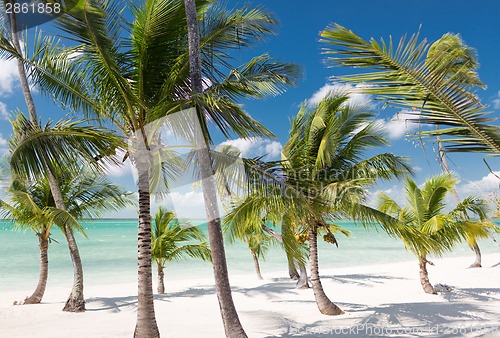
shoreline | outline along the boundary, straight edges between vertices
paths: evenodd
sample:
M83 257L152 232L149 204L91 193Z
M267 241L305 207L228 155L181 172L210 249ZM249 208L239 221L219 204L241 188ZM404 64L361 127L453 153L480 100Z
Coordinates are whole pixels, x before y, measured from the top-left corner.
M450 288L437 295L426 295L421 288L418 277L418 261L414 261L336 268L319 268L323 285L328 296L346 312L342 316L331 317L320 314L316 307L312 290L296 290L286 271L266 272L262 281L251 274L230 276L234 301L244 327L250 337L308 337L327 336L332 333L341 333L345 337L362 337L377 333L377 337L406 337L415 336L415 330L421 330L422 335L430 335L435 330L446 337L446 330L467 330L467 337L497 337L500 332L500 253L483 254L483 268L475 269L466 268L471 262L471 257L449 257L432 260L436 265L428 267L431 284L443 284ZM85 285L87 311L81 314L67 313L61 311L71 287L48 287L43 303L38 305L13 306L11 302L24 298L26 291L0 292L0 323L5 336L40 337L114 337L131 336L135 325L137 284L115 284L107 285ZM220 337L224 335L212 278L197 278L181 280L169 280L166 275L166 295L155 295L155 310L160 332L163 336L180 337ZM25 318L30 318L28 326Z

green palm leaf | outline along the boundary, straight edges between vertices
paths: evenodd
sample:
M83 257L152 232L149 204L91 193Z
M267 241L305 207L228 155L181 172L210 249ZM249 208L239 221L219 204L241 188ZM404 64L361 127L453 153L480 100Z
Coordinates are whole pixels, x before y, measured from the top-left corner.
M325 47L324 52L327 56L327 64L369 69L374 71L341 77L341 79L352 82L365 84L364 91L397 107L406 109L416 117L412 121L424 124L444 126L440 131L426 130L419 133L424 136L447 135L442 141L448 143L446 151L477 152L485 152L495 156L500 156L500 127L486 123L492 122L486 109L471 93L472 88L478 81L464 81L463 71L457 72L457 56L446 49L435 48L427 55L430 45L424 40L420 41L417 33L407 40L403 37L397 45L393 45L392 38L387 42L381 39L378 43L374 38L367 42L351 31L339 25L332 25L321 33L322 42L335 47ZM449 76L451 71L455 71L458 76ZM462 66L462 70L469 66Z

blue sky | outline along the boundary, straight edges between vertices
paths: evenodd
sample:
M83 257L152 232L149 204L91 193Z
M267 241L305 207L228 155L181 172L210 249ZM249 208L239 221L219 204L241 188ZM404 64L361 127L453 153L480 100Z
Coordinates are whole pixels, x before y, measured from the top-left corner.
M381 0L375 1L334 1L320 0L307 2L298 0L238 1L228 0L226 5L230 8L250 4L267 8L273 13L280 23L276 36L270 37L266 42L251 50L244 50L234 55L244 61L254 55L267 52L282 61L298 63L303 68L304 76L296 87L277 97L265 100L243 102L247 111L276 134L278 139L273 141L259 140L252 142L241 140L232 141L250 157L264 153L278 155L280 144L286 142L290 118L295 115L301 102L314 96L326 85L331 84L331 77L351 73L351 69L324 67L318 33L332 23L339 23L366 39L371 37L387 39L391 35L396 41L404 34L412 35L421 27L421 37L433 41L448 32L460 33L465 43L477 50L480 64L479 75L488 88L478 93L484 103L490 105L493 116L500 117L500 40L500 3L495 0L486 0L475 2L450 0L432 1L428 0L412 1ZM387 124L392 132L390 148L380 150L413 157L412 163L417 172L417 181L421 182L428 176L439 172L435 151L431 144L425 150L405 140L403 136L405 129L403 124L388 124L396 111L388 109L383 111L377 106L379 118ZM459 191L464 198L466 193L482 194L498 190L498 184L482 161L484 155L455 154L450 157L451 168L461 177ZM5 148L5 139L9 137L10 127L6 118L7 114L18 107L26 111L16 74L15 64L0 60L0 150ZM35 94L40 115L44 118L57 118L65 114L47 99ZM128 172L116 172L113 179L132 189L133 185ZM384 184L379 187L397 197L400 191L398 182ZM494 170L500 170L500 160L488 159ZM218 136L217 143L226 141Z

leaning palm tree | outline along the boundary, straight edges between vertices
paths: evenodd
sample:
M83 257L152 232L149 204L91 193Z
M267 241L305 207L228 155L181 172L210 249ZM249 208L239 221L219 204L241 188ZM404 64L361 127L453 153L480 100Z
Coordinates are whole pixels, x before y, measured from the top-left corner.
M486 108L473 93L474 87L482 84L475 81L463 81L469 77L467 65L456 63L457 55L446 48L431 48L431 44L424 40L419 41L419 33L407 40L403 37L397 45L393 44L392 38L387 42L382 39L378 42L373 38L367 41L340 25L334 24L321 32L322 41L325 45L324 52L327 56L327 64L368 69L368 71L340 77L343 80L355 83L362 83L363 92L374 95L396 107L407 109L408 113L416 116L409 121L425 124L440 126L440 130L427 130L419 132L419 136L442 136L441 141L445 143L444 152L482 152L494 156L500 156L500 126L491 124L494 119L489 116ZM455 72L455 76L449 76L451 70ZM428 51L433 55L429 58Z
M323 289L319 274L317 237L319 231L325 231L332 242L334 238L332 221L340 217L353 217L357 219L374 220L385 218L383 214L365 205L366 188L380 178L387 179L411 171L403 158L388 154L380 154L364 159L365 150L386 144L380 125L373 121L374 114L365 106L358 106L348 101L350 95L341 92L328 94L318 105L304 104L293 121L289 139L283 149L283 160L275 179L284 183L278 190L274 186L265 194L254 194L247 197L228 214L227 220L243 227L255 227L262 214L281 216L281 226L299 229L298 233L307 234L309 245L309 257L312 287L320 313L331 315L338 315L344 312L330 300Z
M188 257L201 259L209 262L211 258L210 250L206 243L206 240L203 234L199 229L188 224L181 224L175 217L175 213L160 207L157 211L153 220L151 237L152 245L151 253L153 261L156 263L158 276L158 285L157 290L159 294L165 293L164 280L164 269L167 262L178 260Z
M282 242L282 236L278 235L274 230L270 228L265 224L265 220L263 220L264 223L261 228L248 228L243 232L233 231L236 226L224 220L224 226L223 230L227 235L229 243L233 243L237 240L243 241L247 246L252 257L256 274L258 279L263 279L259 262L259 258L264 259L271 246Z
M230 51L251 46L272 32L277 20L261 9L246 7L240 10L229 11L210 1L198 1L197 6L202 56L202 71L205 88L202 93L191 95L194 83L189 80L189 58L185 9L182 0L148 0L130 5L133 21L129 22L116 3L88 0L65 2L73 9L56 21L74 46L66 48L58 41L47 37L40 38L34 47L34 58L27 59L0 36L0 50L8 56L20 58L31 71L42 92L50 93L66 106L93 116L112 121L126 138L143 150L137 153L130 151L129 156L136 167L143 168L138 174L139 208L138 258L138 309L135 336L159 337L154 311L152 284L150 228L150 171L152 156L137 156L154 150L150 143L154 141L147 132L147 126L165 116L196 105L204 140L211 144L207 121L213 122L227 137L232 130L241 137L261 136L268 137L271 133L248 115L236 101L242 98L260 98L278 94L288 85L293 84L297 76L297 66L276 62L267 54L260 55L241 65L235 65ZM242 332L232 303L220 228L214 223L211 238L217 289L227 334Z
M40 265L39 280L36 288L32 295L28 297L24 300L23 304L35 304L40 303L43 297L46 287L48 275L48 251L50 240L51 230L54 224L54 219L45 213L44 209L50 198L50 190L43 190L43 186L39 184L31 184L27 186L20 181L14 180L6 191L10 201L0 200L0 212L4 218L12 220L17 228L22 229L29 229L35 232L38 239L38 244L40 252Z
M208 230L210 242L213 249L214 277L215 275L217 295L222 314L222 318L225 332L227 337L237 337L246 338L247 336L241 324L233 302L229 284L229 279L225 257L220 219L214 176L213 162L209 150L209 136L207 131L200 137L203 139L202 146L198 159L198 165L203 176L202 185L205 201L205 207L208 220ZM200 28L198 22L196 0L184 0L188 38L189 70L191 86L191 91L190 95L195 97L203 93L203 78L200 39ZM197 106L196 116L199 120L200 126L206 125L207 121ZM216 273L218 269L221 273ZM195 138L199 139L200 135Z
M85 236L84 229L77 223L84 217L98 217L102 211L116 210L130 204L129 199L121 188L109 182L101 175L96 175L84 169L72 173L68 171L56 176L60 178L59 183L67 210L56 209L48 180L43 178L33 182L24 182L15 178L7 192L11 202L0 201L0 210L3 216L12 220L15 226L21 229L29 229L35 232L39 240L40 256L40 271L38 284L32 295L24 300L24 304L36 304L41 302L46 287L48 275L48 250L51 232L54 225L59 226L65 235L65 227L70 227L72 232L79 231Z
M79 173L83 163L97 171L102 171L101 162L114 163L111 156L115 153L114 149L123 144L117 136L110 132L103 129L86 126L79 121L59 121L55 123L50 121L42 126L37 122L28 121L20 112L12 123L13 133L12 140L9 140L10 154L9 162L12 175L26 181L35 181L43 179L47 179L51 192L55 208L65 213L69 212L61 185L66 178L63 173ZM74 278L73 287L63 311L80 312L85 310L85 303L83 295L83 271L78 247L70 223L62 224L73 264L74 270ZM65 218L70 222L71 218Z
M379 197L379 210L397 219L399 229L397 237L403 240L407 249L418 256L420 272L420 280L423 290L430 294L436 294L435 289L429 281L427 264L432 264L428 259L429 254L441 255L459 242L465 240L469 243L475 242L479 238L487 237L490 229L498 228L490 222L484 221L487 208L485 202L473 197L468 197L458 204L456 208L448 213L444 211L446 206L445 199L457 181L451 174L441 174L428 179L421 188L412 179L407 178L404 186L406 193L407 206L402 207L395 201L382 192ZM470 217L464 218L464 215L476 215L481 220L473 221Z
M364 205L366 189L378 179L388 179L409 171L409 168L402 158L389 154L380 154L364 159L363 155L368 149L378 147L386 144L381 127L373 121L374 115L366 105L348 102L349 96L344 93L331 93L315 106L304 104L293 122L290 139L284 147L285 166L295 174L305 176L306 180L319 182L318 188L302 192L313 205L314 213L302 217L302 221L306 227L309 238L309 256L311 272L311 281L320 313L335 315L343 313L335 304L330 301L323 290L319 274L317 241L318 231L325 230L331 239L335 239L330 223L335 218L344 216L353 217L352 211L355 210L366 217L378 217L378 213ZM318 204L318 196L324 200ZM304 180L298 176L299 181Z
M67 121L57 123L56 129L47 134L47 128L50 124L45 125L44 136L36 135L28 135L34 130L36 134L43 129L38 118L37 112L28 81L25 59L19 36L19 26L17 22L16 14L13 10L9 15L10 27L0 27L0 44L4 47L0 49L0 56L17 59L18 70L24 98L28 109L29 121L22 114L18 114L13 126L15 130L18 143L22 143L25 148L41 146L46 148L47 136L56 142L61 142L61 138L66 138L59 148L53 146L46 149L67 151L74 152L69 160L67 154L59 153L47 153L44 149L36 148L37 155L41 155L38 167L28 164L29 160L25 155L32 156L29 152L17 151L15 156L11 157L11 165L17 166L14 172L24 166L23 170L26 175L23 179L32 179L32 177L47 177L51 187L51 191L56 207L64 211L66 210L57 177L54 176L54 172L58 171L56 167L69 167L83 158L95 164L94 158L102 158L114 153L114 148L119 142L114 136L110 138L110 133L104 132L103 140L96 140L95 135L97 129L88 131L84 128L76 127L78 123ZM65 226L65 234L74 268L74 281L72 290L64 307L64 311L78 312L86 310L83 294L83 270L77 245L70 228ZM20 144L11 143L11 150L17 146ZM29 51L28 45L24 45L24 51ZM76 147L70 148L75 145L74 140L77 139ZM9 1L12 5L15 1ZM65 159L71 161L65 163Z

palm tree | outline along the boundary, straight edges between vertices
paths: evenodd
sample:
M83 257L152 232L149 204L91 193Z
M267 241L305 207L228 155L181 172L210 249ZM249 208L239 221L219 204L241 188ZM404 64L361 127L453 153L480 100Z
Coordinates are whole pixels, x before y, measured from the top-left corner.
M424 291L430 294L437 294L429 280L427 268L428 260L428 255L433 254L439 256L448 251L457 243L463 240L471 243L478 238L487 237L489 233L488 229L498 228L490 222L484 221L487 208L485 202L473 197L466 198L449 213L445 212L445 198L457 181L451 174L441 174L430 178L424 184L422 188L418 187L412 179L407 178L404 185L406 193L407 206L401 207L392 199L382 192L379 197L379 210L390 215L398 220L399 230L397 236L403 240L407 249L418 256L420 272L420 281ZM471 213L479 217L480 221L473 221L468 217L462 217Z
M319 275L317 238L319 231L326 231L329 239L333 241L335 227L329 223L339 217L353 217L357 219L374 220L385 218L383 214L364 205L365 189L379 178L386 179L411 171L403 159L391 154L380 154L363 160L364 151L385 144L380 126L373 122L374 114L364 106L356 106L348 102L349 96L345 93L330 93L318 105L304 104L293 121L289 139L283 149L283 161L281 165L281 178L278 173L276 179L283 182L283 188L271 190L266 194L255 194L248 197L228 214L228 221L244 226L255 226L255 220L262 214L281 215L282 226L288 227L293 224L303 234L307 234L309 243L309 257L311 273L311 283L319 310L323 314L338 315L344 312L326 297Z
M5 37L4 26L0 32L0 56L4 54L17 59L19 75L25 100L30 118L29 122L19 114L16 122L17 134L16 138L19 143L28 143L29 147L37 144L39 140L36 136L30 144L29 137L25 137L33 130L42 131L29 84L25 66L26 61L21 48L16 15L13 10L9 17L10 21L10 39ZM57 149L69 151L68 146L76 139L83 140L84 147L74 147L73 151L84 151L71 159L74 163L76 158L90 158L93 163L94 157L101 158L114 153L112 144L119 144L118 140L113 136L113 141L106 131L103 140L95 141L95 130L89 133L81 128L71 129L79 123L66 122L58 123L58 127L64 126L63 130L52 131L44 134L43 140L47 136L60 138L67 136L73 141L65 142L64 146ZM26 173L39 177L44 176L48 179L56 207L62 210L66 210L58 180L54 175L57 165L67 166L72 162L64 163L60 161L68 156L56 153L48 153L43 149L38 148L36 152L40 152L46 157L41 159L38 167L28 166L23 162L28 160L24 155L30 156L30 154L17 151L17 156L12 156L10 165L15 165L18 169L24 165ZM74 281L72 290L63 310L65 311L78 312L86 310L83 294L83 270L81 266L81 261L77 245L70 228L65 226L65 234L74 268ZM16 147L15 143L11 143L11 150ZM46 124L45 132L50 125ZM35 168L40 171L33 172ZM29 49L25 45L25 50ZM54 150L53 145L50 149Z
M240 10L229 11L211 2L200 0L197 4L202 55L202 70L206 89L200 94L192 95L194 84L189 79L186 15L182 0L148 0L130 5L134 21L129 23L115 3L89 0L84 2L66 2L73 9L57 21L61 28L76 45L68 49L52 38L40 38L34 49L34 58L26 59L0 37L0 49L7 55L20 58L31 70L42 91L51 93L66 106L93 116L108 119L141 151L128 153L139 172L138 178L139 204L138 260L138 310L135 337L159 337L154 312L151 264L150 167L153 149L152 142L158 137L147 135L147 126L165 116L196 104L204 139L211 144L207 121L211 121L228 137L233 130L239 137L270 136L270 132L246 114L236 100L243 98L259 98L278 94L288 85L293 84L298 72L296 66L277 62L266 54L260 55L236 67L229 51L251 46L272 32L277 20L263 10L246 7ZM225 322L232 326L235 311L229 311L230 289L223 263L225 259L220 231L215 224L210 241L216 241L212 248L218 293Z
M225 218L224 223L224 228L223 230L227 235L229 243L233 243L237 240L241 240L247 245L253 260L255 271L258 279L263 279L260 267L259 258L264 259L265 255L269 250L271 246L283 242L282 237L266 225L264 220L261 228L247 228L242 232L234 231L237 225L227 222Z
M472 48L467 46L462 40L459 35L447 33L431 45L428 51L426 60L432 63L436 57L442 62L442 66L447 68L446 80L452 77L458 77L462 78L462 82L483 88L487 87L480 81L477 71L479 65L476 51ZM451 174L447 158L441 140L441 136L437 134L437 139L440 163L444 172ZM469 266L471 268L481 267L481 252L478 244L475 240L471 245L471 249L475 252L476 258L474 263ZM456 189L452 187L451 192L457 204L461 203ZM444 53L454 56L443 60L439 57ZM440 127L436 125L438 131ZM449 62L448 64L443 62Z
M0 200L0 208L3 218L11 219L18 228L23 229L25 228L32 229L38 237L38 244L40 251L40 267L39 280L36 288L32 295L26 298L23 304L36 304L41 302L45 291L48 275L48 249L50 241L50 232L55 221L44 212L44 207L47 205L47 201L51 192L42 190L42 186L37 184L26 185L18 181L13 181L10 186L6 191L10 196L11 202Z
M55 123L47 122L43 127L37 122L28 121L21 112L12 122L13 136L9 142L10 150L10 168L14 176L26 181L35 181L46 178L50 186L55 208L65 213L69 212L61 185L66 178L63 173L79 172L83 162L98 171L102 170L101 163L114 163L112 157L116 148L123 143L112 133L103 129L86 126L78 121L59 121ZM63 311L80 312L85 310L85 303L83 295L83 270L77 244L70 223L62 225L69 249L74 269L74 278L73 287Z
M152 246L151 253L153 261L156 263L158 276L158 293L162 295L165 291L164 282L164 269L167 262L178 260L188 257L197 258L208 261L211 259L210 250L206 243L206 240L203 234L199 229L188 224L180 224L175 217L175 213L166 210L161 207L156 212L152 226L152 232L151 236Z
M442 142L447 144L443 150L449 152L482 152L494 156L500 156L500 126L488 124L494 120L488 116L486 108L473 93L474 87L481 84L475 76L470 77L473 72L463 59L457 64L457 53L450 53L448 48L434 48L425 40L419 41L419 35L415 34L408 41L403 37L398 44L394 45L391 39L387 42L382 39L378 42L373 38L367 41L358 36L353 32L335 23L321 32L322 42L327 45L334 45L324 49L329 64L368 69L368 71L342 77L340 79L355 83L364 83L363 91L391 104L396 107L404 108L416 116L409 121L424 124L428 124L443 127L437 130L425 130L418 134L422 136L442 136ZM450 72L454 72L454 76L449 76ZM433 55L428 57L427 51Z
M223 242L223 238L218 208L216 184L213 177L214 171L212 164L213 162L209 150L209 136L207 131L202 136L202 148L199 154L198 163L203 178L202 186L205 202L205 207L208 220L208 233L211 247L213 251L212 256L216 289L222 316L225 332L227 337L237 337L246 338L247 336L241 324L233 301L231 292ZM185 7L188 37L189 64L191 88L191 96L195 96L200 95L203 91L203 83L200 38L200 30L198 22L196 4L195 0L184 0ZM197 109L196 115L199 120L200 125L206 125L207 121L202 115L202 111ZM201 138L198 135L196 139Z
M0 209L4 217L11 219L19 229L29 229L35 232L39 240L40 256L40 267L39 282L33 294L25 299L24 304L36 304L41 302L45 291L48 275L48 249L50 241L51 230L54 225L60 226L64 235L66 227L70 227L72 231L76 230L85 235L83 228L77 222L84 217L96 217L103 211L116 210L130 204L122 189L114 184L109 183L105 177L93 174L87 170L83 169L75 173L68 172L58 175L60 179L59 183L61 188L67 210L61 210L56 208L48 180L44 178L28 183L15 179L7 191L11 201L10 203L0 200Z

